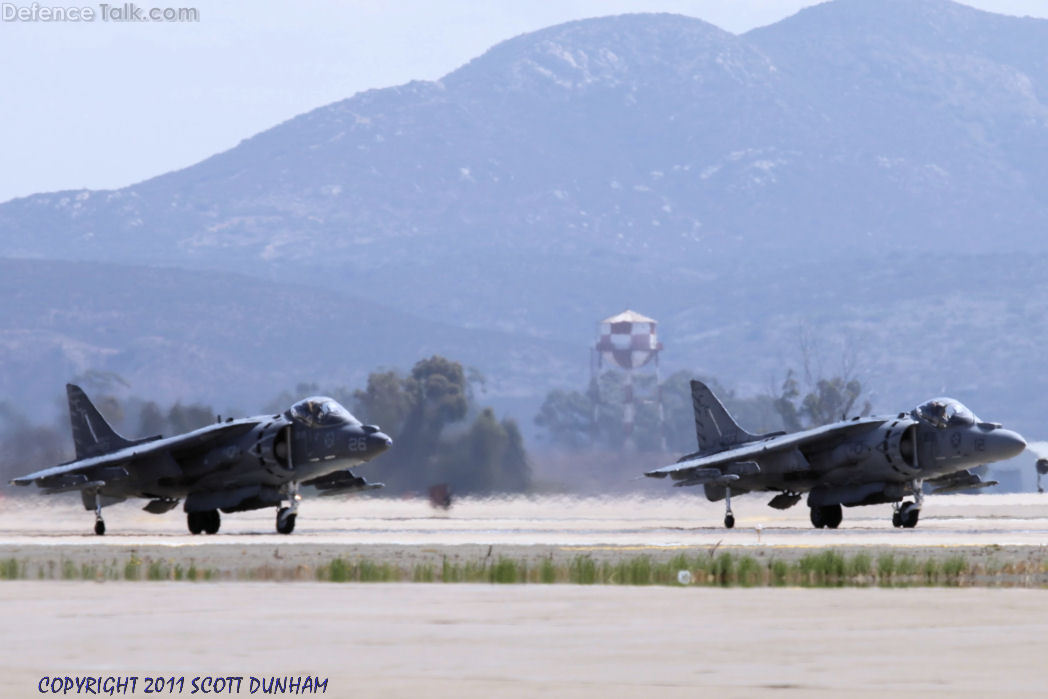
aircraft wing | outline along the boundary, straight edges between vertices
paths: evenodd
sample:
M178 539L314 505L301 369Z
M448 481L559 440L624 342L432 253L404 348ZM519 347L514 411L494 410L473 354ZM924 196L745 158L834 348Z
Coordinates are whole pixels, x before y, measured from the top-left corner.
M777 452L806 446L824 440L828 440L866 432L873 428L886 422L887 418L859 418L844 422L840 422L786 435L779 435L745 443L725 450L707 454L699 454L671 465L645 472L645 476L659 478L670 476L677 480L688 479L694 476L703 480L714 476L715 472L723 472L725 468L733 464L758 461L760 457Z
M301 484L315 486L322 496L328 496L375 489L384 487L384 483L368 483L365 478L354 475L350 470L346 469L305 481Z
M36 483L42 487L73 490L104 485L109 480L127 476L127 468L138 462L156 459L160 454L167 453L175 457L202 452L214 447L217 442L238 437L254 428L259 422L251 418L210 425L188 433L167 438L153 439L147 442L133 444L113 452L63 464L12 479L10 484L24 486Z

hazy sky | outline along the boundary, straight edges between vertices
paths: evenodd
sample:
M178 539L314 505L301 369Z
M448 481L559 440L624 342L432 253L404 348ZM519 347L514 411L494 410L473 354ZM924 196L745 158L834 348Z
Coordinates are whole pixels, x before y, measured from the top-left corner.
M817 0L360 0L353 1L315 0L236 2L227 0L180 0L168 3L139 2L141 7L191 7L199 10L198 23L121 23L100 20L76 23L0 21L0 65L3 69L0 121L0 201L41 191L74 188L114 188L192 164L290 117L370 88L390 86L414 79L437 79L503 39L572 19L629 12L673 12L697 17L737 33L782 19ZM971 0L968 4L993 11L1048 17L1048 0ZM29 8L32 2L2 0L4 5ZM100 15L100 5L85 5Z

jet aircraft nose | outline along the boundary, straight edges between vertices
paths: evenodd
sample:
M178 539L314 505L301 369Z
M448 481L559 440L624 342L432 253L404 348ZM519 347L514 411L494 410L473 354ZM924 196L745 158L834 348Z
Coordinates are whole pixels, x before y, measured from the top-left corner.
M393 441L389 436L379 431L369 434L367 438L369 446L374 453L381 453L389 449L392 445Z
M1026 449L1027 444L1024 438L1016 432L1005 429L995 429L985 436L986 454L991 461L1002 461L1019 455Z

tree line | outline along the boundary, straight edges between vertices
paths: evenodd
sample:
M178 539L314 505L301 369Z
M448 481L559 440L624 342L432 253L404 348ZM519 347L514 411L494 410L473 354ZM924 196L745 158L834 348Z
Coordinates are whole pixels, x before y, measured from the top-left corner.
M657 386L653 375L634 375L633 386L635 411L632 441L637 451L691 452L697 447L690 386L691 378L699 378L710 387L741 426L752 432L795 431L833 422L855 414L869 414L872 404L863 398L864 388L857 378L844 376L814 377L805 370L803 377L791 369L776 390L744 397L720 384L716 379L682 371L675 372ZM551 445L572 450L597 449L618 450L624 447L628 437L623 426L626 385L623 372L609 370L593 378L585 391L558 388L549 392L534 420ZM658 402L661 396L663 418L660 422Z

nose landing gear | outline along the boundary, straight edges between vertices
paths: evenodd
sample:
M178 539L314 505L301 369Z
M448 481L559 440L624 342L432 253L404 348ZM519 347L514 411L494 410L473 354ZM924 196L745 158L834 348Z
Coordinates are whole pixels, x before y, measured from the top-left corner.
M276 519L276 532L283 534L290 534L294 530L297 517L297 510L302 497L298 493L298 484L293 482L287 485L287 492L290 503L290 507L281 507L278 511Z
M897 505L892 517L893 526L897 528L912 528L916 527L919 517L920 509L914 502L904 502Z
M923 505L923 501L922 482L915 480L911 486L914 492L914 502L895 503L892 521L893 526L897 528L915 528L918 522L920 511Z

